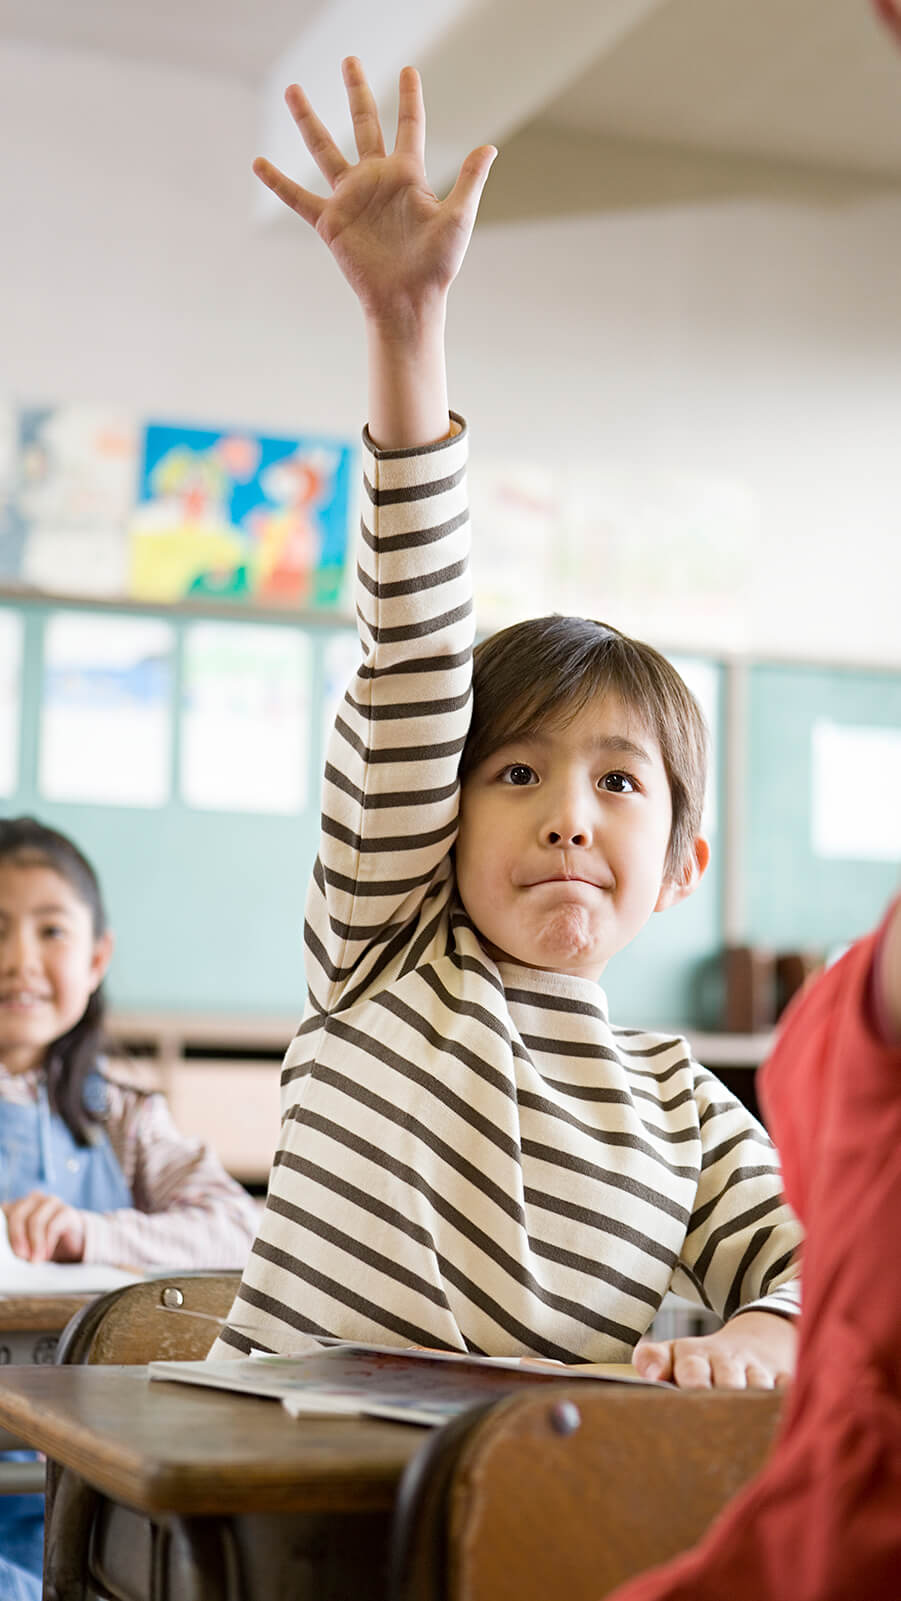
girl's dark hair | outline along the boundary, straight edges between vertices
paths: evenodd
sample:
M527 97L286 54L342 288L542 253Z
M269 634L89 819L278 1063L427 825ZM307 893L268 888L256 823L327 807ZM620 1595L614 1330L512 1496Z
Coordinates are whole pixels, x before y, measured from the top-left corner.
M668 875L677 879L691 861L693 842L700 832L706 782L708 738L705 721L697 702L671 663L653 648L599 622L580 617L554 615L520 622L481 641L474 651L473 716L461 763L462 781L494 751L553 722L574 716L596 695L609 692L618 695L657 739L671 790L672 822L666 868Z
M106 1005L101 985L93 992L79 1021L65 1034L48 1045L44 1060L50 1109L64 1120L75 1140L82 1145L90 1144L94 1126L103 1120L103 1108L92 1095L85 1105L85 1083L104 1047L104 1024ZM0 860L23 866L46 866L61 876L91 913L93 937L98 940L108 929L99 881L90 863L70 839L29 816L0 820Z

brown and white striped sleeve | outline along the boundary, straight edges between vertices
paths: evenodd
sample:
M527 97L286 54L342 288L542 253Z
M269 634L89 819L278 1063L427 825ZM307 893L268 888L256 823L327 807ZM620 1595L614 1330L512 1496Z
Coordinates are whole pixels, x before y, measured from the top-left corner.
M415 917L431 882L451 852L457 829L459 759L466 738L471 706L472 599L468 568L469 526L465 480L467 441L463 423L454 418L458 433L429 448L412 451L378 451L364 433L364 474L357 604L363 659L342 703L328 748L323 787L321 846L307 900L306 963L309 1000L318 1011L331 1011L351 975L360 980L394 933Z

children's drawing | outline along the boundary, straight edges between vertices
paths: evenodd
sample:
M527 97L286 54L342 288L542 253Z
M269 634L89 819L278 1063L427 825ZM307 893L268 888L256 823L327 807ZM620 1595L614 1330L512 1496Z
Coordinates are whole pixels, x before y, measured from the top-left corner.
M130 593L137 598L163 602L202 597L304 608L333 608L340 604L348 535L350 470L353 454L350 445L312 438L289 440L155 424L146 429L139 504L131 521Z
M137 468L137 428L132 419L108 409L81 405L23 409L6 429L7 493L0 488L0 560L4 579L53 593L100 596L121 596L125 589L128 521L135 499Z

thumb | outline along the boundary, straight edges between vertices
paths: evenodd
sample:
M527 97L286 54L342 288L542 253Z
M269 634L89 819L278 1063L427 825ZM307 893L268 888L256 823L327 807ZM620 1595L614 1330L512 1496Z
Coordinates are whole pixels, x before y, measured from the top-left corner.
M473 229L480 200L491 167L497 155L496 147L485 145L474 150L464 159L456 181L445 202L451 212L455 212L461 227L469 234Z
M640 1341L633 1352L632 1363L638 1373L645 1378L657 1380L665 1380L671 1378L673 1361L672 1350L672 1342L662 1342Z

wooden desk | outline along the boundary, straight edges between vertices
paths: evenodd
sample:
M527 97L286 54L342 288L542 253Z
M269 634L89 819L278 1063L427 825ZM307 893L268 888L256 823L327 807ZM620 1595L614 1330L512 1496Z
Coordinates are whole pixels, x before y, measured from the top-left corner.
M94 1524L90 1556L93 1572L139 1598L161 1596L180 1601L270 1601L277 1596L385 1601L391 1512L401 1472L426 1438L421 1428L368 1419L291 1419L275 1401L150 1380L146 1369L97 1366L32 1367L0 1370L0 1423L59 1465L47 1473L53 1504L48 1520L45 1595L56 1601L83 1601L88 1532Z
M100 1291L94 1291L60 1296L5 1294L0 1291L0 1366L15 1363L52 1364L58 1337L70 1319Z
M0 1368L10 1364L53 1364L58 1338L68 1322L94 1295L41 1296L7 1295L0 1293ZM43 1489L43 1468L37 1463L4 1463L0 1464L0 1491L18 1493ZM23 1444L20 1439L0 1427L0 1453L17 1449Z

